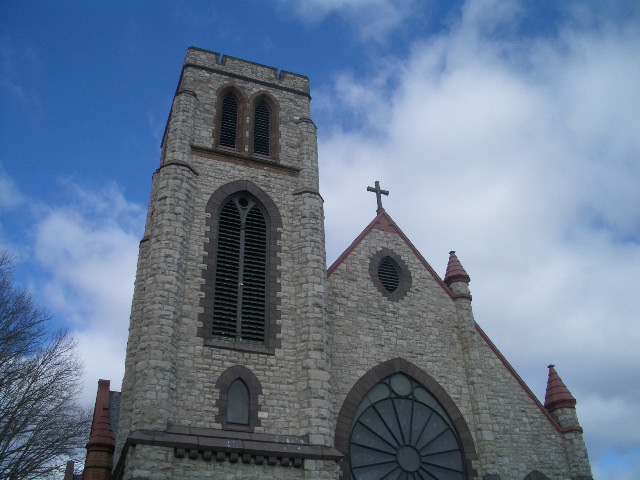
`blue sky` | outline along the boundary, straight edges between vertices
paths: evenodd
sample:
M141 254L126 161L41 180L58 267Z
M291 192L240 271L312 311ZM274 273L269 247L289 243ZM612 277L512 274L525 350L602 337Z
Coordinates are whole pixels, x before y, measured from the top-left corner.
M122 373L137 246L142 233L151 175L158 165L160 140L187 47L192 45L306 75L311 79L313 119L318 127L322 194L325 200L328 263L337 258L375 214L375 198L364 190L377 179L392 194L384 200L386 209L442 277L449 251L454 248L471 277L475 318L540 398L544 396L546 365L553 362L576 398L596 478L640 479L640 416L640 294L636 280L640 267L640 5L637 1L415 1L369 0L125 2L0 0L0 246L15 257L16 277L53 315L57 323L74 331L86 366L85 398L90 402L97 378L110 378L118 388Z

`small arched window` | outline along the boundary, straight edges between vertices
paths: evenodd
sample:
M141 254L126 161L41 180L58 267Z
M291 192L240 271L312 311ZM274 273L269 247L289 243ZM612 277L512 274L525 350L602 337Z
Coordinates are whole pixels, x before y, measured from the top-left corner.
M548 476L545 475L537 470L535 470L531 472L522 480L550 480Z
M238 117L238 99L233 93L229 93L224 96L222 100L220 120L220 133L219 144L225 147L236 148L237 143Z
M239 378L232 382L228 389L227 396L227 423L243 425L249 425L249 418L250 404L249 391L245 383Z
M218 411L216 421L220 423L224 429L240 431L253 431L256 426L260 426L258 415L260 409L259 396L263 394L260 383L252 371L241 365L235 365L222 373L216 383L216 389L220 390L217 403Z
M266 155L266 156L270 155L271 117L271 111L265 100L260 100L256 105L254 117L254 137L253 152L259 154Z

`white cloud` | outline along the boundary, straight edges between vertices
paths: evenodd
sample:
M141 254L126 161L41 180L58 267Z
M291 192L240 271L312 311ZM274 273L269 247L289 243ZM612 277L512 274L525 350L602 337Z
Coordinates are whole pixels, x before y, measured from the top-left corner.
M139 240L144 219L142 207L129 202L115 186L111 185L100 191L89 191L65 181L69 204L57 205L40 212L35 228L34 257L47 274L36 283L41 298L56 318L68 324L78 343L81 359L85 365L85 382L82 400L90 404L95 398L97 378L111 379L111 388L118 391L123 374L128 325Z
M334 92L355 92L362 101L358 108L362 122L349 125L349 130L319 131L322 193L326 201L328 260L333 261L375 214L375 199L364 191L377 178L392 194L383 200L386 209L441 276L444 272L448 251L454 248L471 277L475 317L540 398L544 395L547 363L553 363L578 400L578 410L595 463L604 462L604 452L622 448L640 451L640 439L636 434L616 435L615 428L638 416L640 393L630 379L639 376L640 364L636 346L640 343L640 299L635 278L640 270L640 141L637 131L640 120L640 63L632 61L639 54L640 31L621 25L615 29L603 21L595 28L563 27L553 39L537 38L526 42L505 32L505 24L524 20L516 2L467 3L461 21L449 31L414 45L402 68L391 71L385 82L350 76L347 89L338 81ZM597 407L608 410L603 418Z
M0 169L0 209L4 213L0 227L0 246L11 253L36 302L51 313L56 325L70 329L78 344L78 352L85 367L81 402L88 404L94 403L98 378L110 379L112 388L118 391L123 375L129 317L139 242L144 222L144 208L128 201L116 185L110 184L101 188L90 190L67 180L57 182L58 197L63 199L59 204L43 205L24 195L12 178ZM23 231L17 237L9 232L26 223L31 230L27 235Z
M587 438L592 438L597 445L606 445L607 449L621 451L627 451L629 445L640 445L640 430L633 428L628 428L630 418L636 419L640 418L640 405L636 402L630 402L631 399L622 397L615 393L608 395L595 394L597 395L585 395L578 405L582 425L586 432Z
M402 27L403 23L412 16L418 15L424 10L416 7L421 3L414 0L395 1L391 0L313 0L293 1L281 0L281 6L289 8L304 21L311 23L321 22L331 15L337 15L353 26L361 41L372 41L383 43L390 34Z
M640 269L640 135L640 65L637 61L640 33L637 27L597 20L585 9L551 39L510 37L513 26L526 21L523 3L496 0L466 2L460 20L448 31L413 44L405 58L375 59L375 75L344 72L330 91L314 91L314 111L319 105L352 119L348 130L340 130L338 114L328 128L319 124L322 192L326 202L328 261L335 259L375 214L375 199L364 190L377 179L392 192L383 205L440 275L444 273L449 249L454 249L472 278L475 317L540 398L544 394L547 363L555 363L562 378L578 399L578 413L586 433L597 478L634 478L607 461L623 452L631 470L639 465L640 438L631 426L639 414L640 396L634 381L639 373L640 305L636 277ZM71 203L38 208L33 251L50 276L37 284L50 310L71 322L86 369L85 401L93 401L97 378L109 378L116 390L122 377L129 313L143 210L129 202L115 186L92 192L66 181L65 191ZM385 0L312 0L285 4L307 22L321 22L334 15L353 25L355 35L362 41L385 42L414 12L427 10L422 3ZM0 172L0 207L12 208L21 197L13 182ZM4 71L12 74L5 88L22 89L13 72L15 49L0 45Z

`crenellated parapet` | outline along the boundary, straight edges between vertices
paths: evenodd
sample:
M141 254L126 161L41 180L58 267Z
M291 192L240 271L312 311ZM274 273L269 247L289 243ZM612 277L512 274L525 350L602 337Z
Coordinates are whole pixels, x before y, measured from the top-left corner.
M229 56L222 55L219 53L194 47L190 47L187 52L184 64L184 68L192 68L218 71L227 75L248 78L254 82L259 81L266 82L274 87L286 88L299 91L300 93L309 95L309 79L305 76L268 66Z

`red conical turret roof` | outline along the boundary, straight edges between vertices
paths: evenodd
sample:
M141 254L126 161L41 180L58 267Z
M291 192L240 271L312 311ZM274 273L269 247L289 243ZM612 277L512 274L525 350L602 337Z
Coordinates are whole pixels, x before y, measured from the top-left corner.
M456 256L455 251L451 251L444 279L444 283L448 286L457 281L461 281L468 284L471 281L469 276Z
M559 408L567 407L575 409L576 401L555 370L555 365L548 365L549 371L544 407L549 411L553 411Z
M89 441L87 445L87 449L93 446L102 446L115 447L115 441L111 426L109 415L109 403L110 381L101 379L98 383L98 389Z

